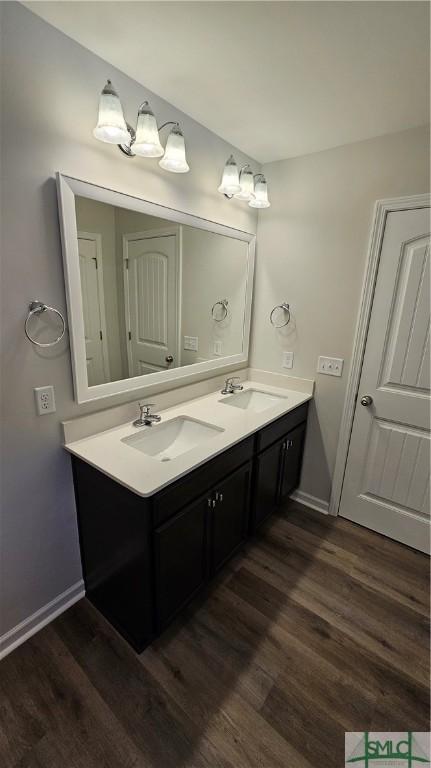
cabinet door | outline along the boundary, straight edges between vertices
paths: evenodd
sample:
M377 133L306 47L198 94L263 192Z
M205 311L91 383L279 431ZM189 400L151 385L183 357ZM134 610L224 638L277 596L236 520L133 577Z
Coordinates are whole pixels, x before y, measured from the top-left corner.
M280 492L280 497L284 498L296 488L298 487L300 478L302 458L306 425L301 424L286 435L284 442L283 458L281 475Z
M212 495L211 528L211 573L214 574L233 554L246 539L248 529L251 470L251 464L247 464L215 488Z
M206 578L206 535L208 508L208 497L204 496L182 510L182 511L154 531L155 575L157 624L159 630L169 623L182 606L195 594L204 583Z
M278 502L279 497L280 475L282 463L282 456L284 440L277 442L257 456L255 468L254 501L254 513L253 528L254 530L272 513Z

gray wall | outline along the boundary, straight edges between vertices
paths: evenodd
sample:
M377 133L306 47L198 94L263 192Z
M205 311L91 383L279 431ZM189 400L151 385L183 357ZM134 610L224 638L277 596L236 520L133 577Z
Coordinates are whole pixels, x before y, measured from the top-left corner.
M429 192L429 128L424 127L344 146L334 149L264 166L273 205L259 216L258 237L258 254L253 315L251 366L281 372L281 350L293 350L295 357L292 375L316 379L316 392L310 418L301 487L303 491L324 500L329 500L338 436L363 277L374 204L377 199ZM284 331L275 331L268 325L268 316L272 307L285 299L292 307L292 322ZM340 379L315 373L319 354L345 358L344 374Z
M115 404L126 398L111 398L94 406L78 407L74 402L68 344L40 353L24 339L23 325L29 300L37 297L65 311L65 302L54 175L58 171L254 233L257 217L247 205L228 201L217 192L221 170L232 150L240 163L250 160L221 139L35 16L17 3L0 3L2 42L2 170L2 359L3 396L2 437L2 576L1 635L81 579L74 498L69 458L61 447L60 421ZM160 123L178 117L184 129L191 172L185 176L162 172L156 161L124 158L116 148L96 141L91 135L97 116L98 94L109 76L120 94L128 121L134 123L138 105L148 97ZM57 412L50 416L36 417L32 387L48 384L55 385Z

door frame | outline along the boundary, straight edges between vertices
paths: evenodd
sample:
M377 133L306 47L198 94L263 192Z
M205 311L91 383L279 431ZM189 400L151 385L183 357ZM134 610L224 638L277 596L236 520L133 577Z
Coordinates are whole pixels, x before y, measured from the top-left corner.
M146 230L141 232L127 233L122 235L123 273L124 299L126 330L126 343L128 367L129 376L132 377L132 361L131 340L129 339L130 321L129 280L129 276L127 264L129 259L128 250L128 244L133 241L158 237L169 236L175 236L176 289L175 296L176 307L175 308L175 313L177 325L175 343L175 353L176 367L181 366L181 286L182 264L182 226L173 226Z
M96 266L99 300L100 322L102 334L102 350L103 366L106 379L110 382L110 373L109 356L107 342L107 332L104 294L103 271L103 261L102 238L102 234L79 230L77 233L78 239L86 239L95 242L96 249L97 267Z
M429 193L410 196L379 200L375 203L363 282L358 316L355 333L352 356L343 409L329 507L329 515L338 516L349 449L358 392L367 339L370 318L374 299L375 289L380 262L380 257L388 213L423 208L429 208L431 204L431 197Z

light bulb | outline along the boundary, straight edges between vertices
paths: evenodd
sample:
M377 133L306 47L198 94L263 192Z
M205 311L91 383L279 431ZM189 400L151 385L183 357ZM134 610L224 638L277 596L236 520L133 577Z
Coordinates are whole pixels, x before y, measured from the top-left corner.
M220 186L218 187L218 191L223 194L232 196L240 192L241 188L239 181L239 176L238 167L232 154L228 159L225 165Z
M250 166L246 165L241 171L239 177L240 191L235 194L234 197L240 200L246 201L250 201L252 199L254 192L254 182L253 173Z
M147 102L145 102L139 107L137 120L136 137L131 150L137 155L145 157L163 157L164 151L159 138L159 134L155 117Z
M130 135L127 129L120 100L109 79L100 95L98 123L93 132L94 137L106 143L119 144L129 144L130 140Z
M175 125L172 129L167 140L164 156L159 162L160 167L168 171L176 173L184 173L189 171L190 169L186 159L185 148L185 143L183 134L179 126Z
M249 202L249 207L261 209L270 207L270 203L268 199L267 183L265 177L261 174L255 184L254 192L254 196Z

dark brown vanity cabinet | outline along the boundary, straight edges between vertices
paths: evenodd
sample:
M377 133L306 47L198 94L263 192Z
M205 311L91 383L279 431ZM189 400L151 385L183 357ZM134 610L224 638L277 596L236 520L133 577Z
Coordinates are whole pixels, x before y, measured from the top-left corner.
M139 652L165 628L186 603L196 595L270 514L278 503L296 487L299 481L307 412L305 403L148 498L142 498L76 457L72 458L78 515L81 554L87 597Z

